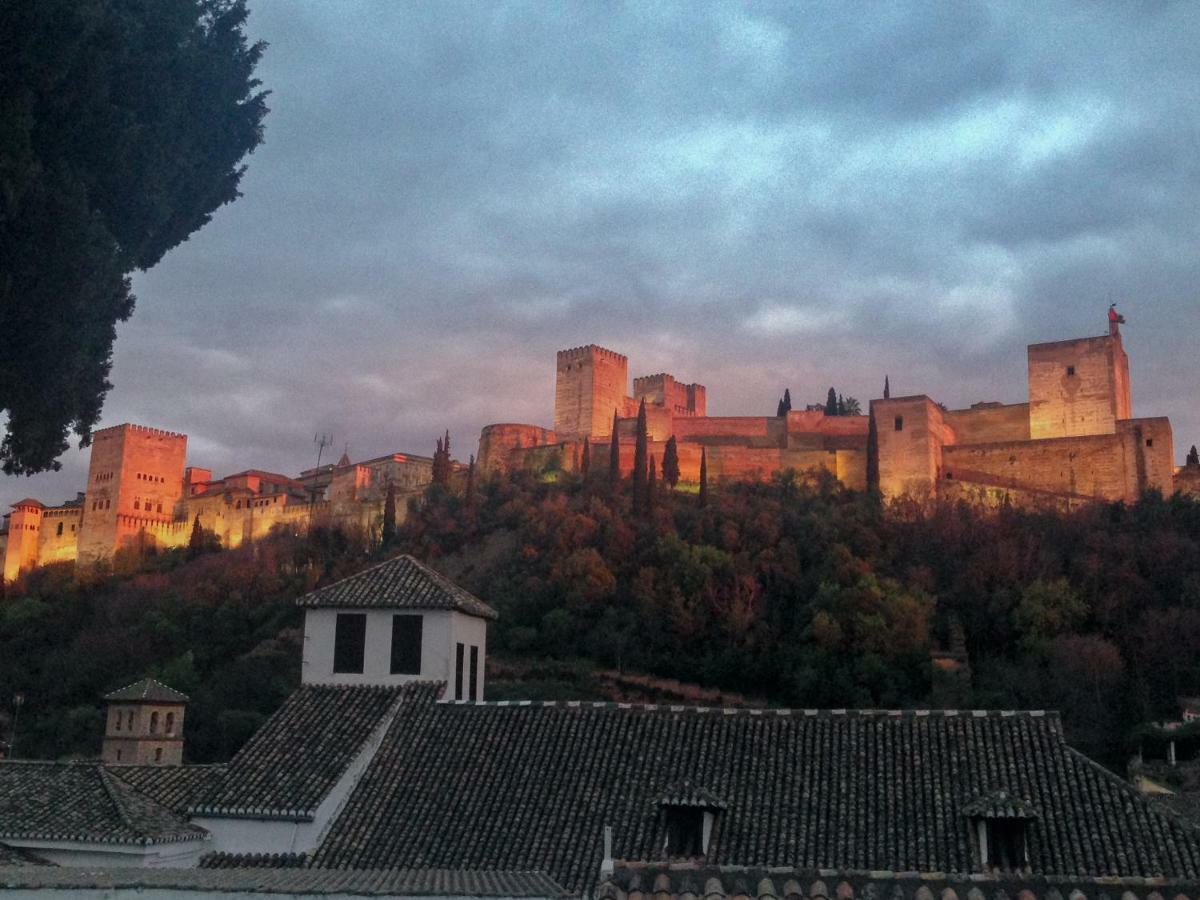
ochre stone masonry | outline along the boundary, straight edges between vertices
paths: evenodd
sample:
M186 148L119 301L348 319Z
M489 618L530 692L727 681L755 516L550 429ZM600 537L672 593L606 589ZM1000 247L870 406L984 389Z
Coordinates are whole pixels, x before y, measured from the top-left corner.
M1105 335L1028 346L1028 403L985 402L950 411L926 395L871 400L869 414L875 417L880 489L886 497L956 497L994 506L1005 502L1065 509L1094 500L1135 500L1148 489L1200 495L1200 467L1175 469L1172 431L1167 418L1133 419L1128 361L1116 323ZM852 489L867 488L869 416L826 417L822 411L793 411L784 416L708 417L705 386L682 383L665 373L633 378L633 394L627 394L628 359L613 351L590 345L558 352L554 429L518 424L488 425L481 434L478 460L483 470L578 468L586 441L596 470L606 470L613 416L617 415L623 472L631 470L639 401L646 400L649 452L661 463L667 440L676 439L683 480L698 481L701 453L705 453L710 479L766 479L783 470L827 470Z
M125 424L96 431L93 439L86 490L73 501L51 508L31 498L19 502L4 518L6 527L0 531L0 553L5 581L14 579L21 571L49 563L77 561L88 566L111 558L117 551L186 546L196 521L228 548L267 534L278 525L301 527L317 520L370 529L380 527L388 483L395 485L397 519L403 520L408 500L432 481L432 458L398 453L354 464L345 456L338 464L305 471L294 477L252 469L214 480L210 469L185 466L187 436L138 425Z

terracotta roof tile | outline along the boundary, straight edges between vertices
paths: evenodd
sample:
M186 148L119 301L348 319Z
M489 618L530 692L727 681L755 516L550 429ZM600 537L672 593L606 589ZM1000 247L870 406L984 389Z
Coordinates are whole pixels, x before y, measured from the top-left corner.
M400 686L338 686L312 685L299 688L238 752L204 796L189 807L193 815L274 818L302 821L312 819L319 804L357 755L370 734L379 726L402 699L433 700L445 686L439 682L413 682Z
M7 761L0 763L0 839L33 839L150 844L206 839L207 833L111 774L105 766L97 763L52 763Z
M404 554L298 598L297 605L304 607L370 607L454 610L482 618L497 619L497 613L488 605L432 569Z
M160 703L176 703L183 704L188 702L188 696L152 678L145 678L104 695L103 699L107 701L114 701Z
M224 774L225 765L154 766L147 765L131 766L109 766L108 771L162 805L180 814L186 813L189 807L202 798L211 790Z
M655 860L664 844L665 821L657 800L685 778L723 801L708 861L720 865L969 873L976 871L966 805L993 790L1028 799L1042 814L1029 827L1033 871L1060 876L1168 876L1194 878L1200 875L1200 835L1157 810L1127 784L1066 746L1055 713L738 710L571 703L412 703L400 708L380 748L314 857L314 866L335 868L410 867L541 869L574 892L589 889L598 878L604 825L613 827L616 855L625 859Z

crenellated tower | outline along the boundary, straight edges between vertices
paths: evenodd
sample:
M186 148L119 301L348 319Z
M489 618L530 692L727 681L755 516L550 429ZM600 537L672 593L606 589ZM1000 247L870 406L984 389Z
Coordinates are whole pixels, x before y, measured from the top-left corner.
M554 431L559 441L595 437L610 436L614 410L624 415L628 377L628 359L623 355L596 345L589 345L557 352Z

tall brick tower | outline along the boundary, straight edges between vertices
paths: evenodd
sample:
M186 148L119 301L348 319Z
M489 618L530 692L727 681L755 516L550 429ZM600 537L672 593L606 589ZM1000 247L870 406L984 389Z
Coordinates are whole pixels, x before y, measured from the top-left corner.
M1034 439L1084 436L1116 433L1118 421L1132 419L1132 412L1128 358L1123 348L1119 327L1102 336L1028 345L1028 366L1030 413L1030 437Z
M33 498L26 498L13 505L13 511L10 515L8 536L3 563L3 577L7 582L15 579L21 570L35 566L38 561L38 546L42 516L44 508L43 504Z
M144 528L173 521L176 503L183 495L187 435L127 423L94 432L78 549L78 559L81 564L89 564L110 556L120 547L134 544Z
M628 362L626 357L613 351L594 345L558 351L555 402L555 433L560 441L593 437L606 437L610 435L614 409L623 415L628 381Z

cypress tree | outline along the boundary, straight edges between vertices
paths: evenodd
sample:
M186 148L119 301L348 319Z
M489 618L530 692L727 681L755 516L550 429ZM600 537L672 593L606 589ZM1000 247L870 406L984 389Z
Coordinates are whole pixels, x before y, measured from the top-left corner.
M832 386L828 391L827 398L824 411L826 416L838 416L837 394Z
M702 452L700 464L699 487L699 504L702 508L707 505L708 494L707 473L706 449L702 447Z
M652 518L655 509L657 483L656 476L656 458L651 454L649 461L648 475L647 480L645 506L645 513L647 518Z
M396 498L394 481L389 480L387 487L383 512L383 518L381 534L381 542L384 547L388 546L394 541L396 534Z
M885 374L885 382L883 392L883 399L890 399L890 384L888 375Z
M668 439L664 452L664 458L662 462L662 476L664 481L674 490L680 478L680 470L676 439L673 435Z
M189 539L187 554L188 558L195 558L203 552L204 546L204 536L199 513L195 517Z
M783 417L785 414L784 401L781 397L777 404L777 408L776 417Z
M640 511L644 503L647 479L647 435L646 431L647 419L645 399L640 401L637 419L634 460L632 476L633 506L635 512Z
M844 397L839 393L837 396L837 416L843 416L847 415L847 408Z
M867 447L867 470L866 475L868 492L878 493L880 489L880 478L877 423L873 408L869 412L868 438Z
M586 481L590 473L591 462L590 457L590 440L585 438L582 450L582 456L580 466L580 474Z
M1192 445L1186 459L1186 464L1189 466L1200 466L1200 452L1198 452L1196 445Z
M614 409L609 456L609 485L614 491L618 488L620 481L620 449L618 431L618 412Z
M792 407L792 402L790 396L790 389L786 388L785 389L783 400L783 410L784 414L791 411Z

